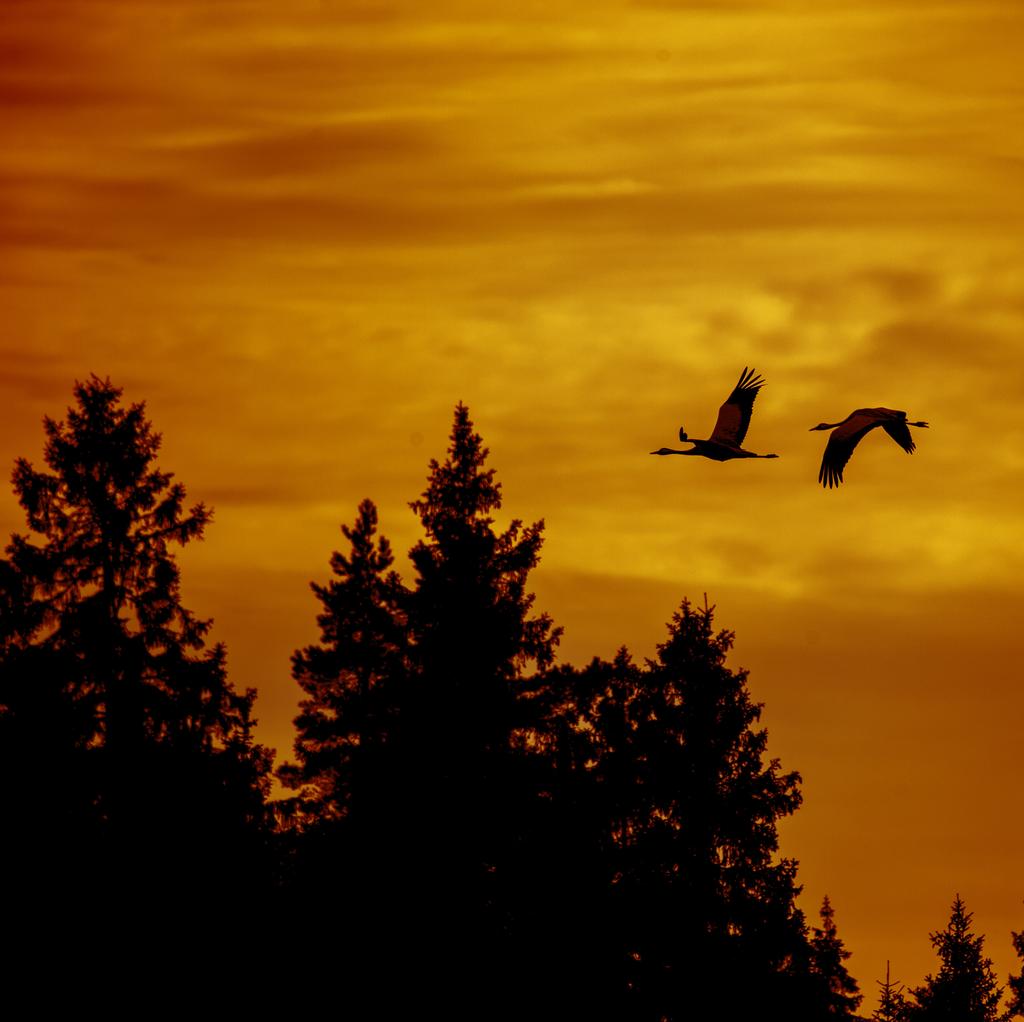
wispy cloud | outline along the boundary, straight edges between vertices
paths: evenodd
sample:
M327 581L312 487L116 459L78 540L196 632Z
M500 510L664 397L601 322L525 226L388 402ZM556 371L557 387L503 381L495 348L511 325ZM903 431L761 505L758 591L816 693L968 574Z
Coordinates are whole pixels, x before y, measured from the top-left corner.
M830 739L851 750L874 725L880 691L942 691L931 727L963 727L967 710L946 705L963 679L965 643L991 651L993 669L1018 655L1021 468L1022 202L1019 56L1024 20L1019 3L728 3L392 3L38 0L4 5L0 18L0 298L0 462L40 450L42 413L61 414L75 378L108 373L166 434L163 460L218 517L184 575L232 644L232 666L260 685L270 743L286 747L293 700L286 655L316 632L306 581L321 577L359 498L373 496L399 552L416 538L408 502L422 488L428 459L443 452L455 400L467 400L505 485L506 514L549 524L538 588L567 625L574 658L613 634L648 651L677 597L709 593L762 675L776 729L836 813L817 816L806 845L853 820L870 830L880 775L902 776L907 754L897 735L868 753L878 773L815 744L823 716L845 707ZM728 464L649 457L683 425L705 435L744 364L766 374L747 444L778 461ZM865 405L902 408L932 423L909 458L880 433L862 442L837 493L815 483L825 436L807 429ZM929 756L927 729L904 714L909 746ZM864 905L875 895L849 880L846 890ZM0 525L22 527L12 500Z

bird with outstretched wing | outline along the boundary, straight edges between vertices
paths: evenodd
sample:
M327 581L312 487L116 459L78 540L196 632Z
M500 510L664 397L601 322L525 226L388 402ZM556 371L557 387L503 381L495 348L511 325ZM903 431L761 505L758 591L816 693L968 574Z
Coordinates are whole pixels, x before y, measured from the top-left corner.
M818 480L826 488L838 487L843 482L843 472L860 440L878 426L882 426L886 433L908 454L917 449L908 426L927 428L928 422L908 422L906 412L884 408L862 408L854 411L838 424L823 423L811 428L811 431L831 429L831 433L822 458Z
M682 450L663 448L649 453L660 455L676 454L707 457L712 460L724 461L742 458L777 458L776 454L757 454L744 450L742 446L750 423L754 401L765 381L753 370L745 367L735 387L720 408L717 421L711 437L707 439L691 439L681 426L679 433L679 440L693 445L692 449Z
M764 384L765 380L754 371L745 368L737 384L727 399L720 407L716 424L710 439L711 441L740 448L749 428L754 402L760 389Z

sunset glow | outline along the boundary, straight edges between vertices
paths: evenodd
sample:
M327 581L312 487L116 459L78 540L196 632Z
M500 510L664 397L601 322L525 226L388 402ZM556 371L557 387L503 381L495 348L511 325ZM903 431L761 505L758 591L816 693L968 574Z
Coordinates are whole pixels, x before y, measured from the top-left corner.
M737 633L732 665L746 667L770 734L769 753L803 776L804 807L780 828L783 852L798 859L808 915L828 893L869 1013L888 958L900 980L917 984L934 965L927 932L942 927L955 891L963 894L1002 980L1014 965L1009 933L1024 928L1022 760L1024 401L1024 214L1022 109L1024 10L1019 3L766 2L418 3L37 0L0 11L0 296L0 465L42 457L42 415L63 416L76 379L109 376L165 436L159 463L215 511L206 539L181 555L185 601L227 645L233 684L258 687L259 738L287 758L298 695L288 658L318 637L312 593L361 498L373 497L402 573L419 525L407 505L422 492L429 459L443 454L456 401L466 402L502 484L505 517L547 523L535 604L565 629L559 656L578 665L626 644L638 659L652 654L682 596L717 605L716 623ZM780 459L726 463L647 455L686 431L703 438L744 365L765 375L745 447ZM808 429L864 406L896 408L930 423L909 458L878 429L861 442L838 491L816 484L826 434ZM0 532L25 529L12 496L0 503Z

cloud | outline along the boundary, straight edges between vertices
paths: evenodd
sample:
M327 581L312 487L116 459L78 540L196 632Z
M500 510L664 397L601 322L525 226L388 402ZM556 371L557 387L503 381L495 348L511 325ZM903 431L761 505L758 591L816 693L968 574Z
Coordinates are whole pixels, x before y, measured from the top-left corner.
M272 133L254 133L245 137L189 147L179 147L174 154L183 168L200 180L230 181L260 179L289 179L299 188L333 173L348 172L368 164L379 170L399 162L428 160L437 155L442 146L425 125L394 120L386 120L378 123L361 122L298 127Z
M185 585L231 647L232 677L262 689L258 712L278 749L289 747L295 696L287 655L317 635L309 579L321 579L360 498L374 497L402 567L418 526L406 503L423 489L429 457L444 455L454 401L467 400L504 488L503 516L547 521L537 601L567 627L563 656L578 663L623 643L648 656L683 595L715 602L767 712L774 752L808 776L808 801L785 849L805 857L808 888L866 908L851 930L859 953L882 947L877 914L920 874L951 885L950 864L921 862L921 826L940 849L956 828L1021 843L995 803L1013 783L991 731L1018 722L1020 585L1021 389L1017 367L1024 314L1019 173L1019 4L824 3L812 12L793 4L621 4L337 3L63 2L6 4L0 32L0 89L7 129L0 153L0 251L5 319L0 349L0 464L41 448L40 416L64 413L75 377L108 373L165 434L160 463L217 512L204 544L186 552ZM765 373L747 445L779 460L724 464L649 456L683 425L704 436L744 364ZM816 484L824 437L807 427L865 405L902 408L932 423L909 458L880 433L862 443L838 492ZM887 887L842 850L873 829L889 836ZM985 813L943 796L966 779L988 792ZM24 524L12 499L0 511L6 531ZM919 912L905 932L928 932Z

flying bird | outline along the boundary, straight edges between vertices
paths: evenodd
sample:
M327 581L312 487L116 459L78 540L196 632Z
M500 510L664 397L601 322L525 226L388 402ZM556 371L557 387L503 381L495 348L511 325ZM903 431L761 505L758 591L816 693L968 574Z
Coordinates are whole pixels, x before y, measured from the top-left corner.
M679 450L664 448L649 453L657 455L675 454L706 457L720 462L740 458L777 458L778 454L756 454L741 448L749 426L754 402L759 391L765 381L752 370L744 369L738 383L720 408L714 431L709 439L691 439L681 426L679 432L679 440L694 445L691 449Z
M859 441L869 432L879 426L909 455L916 449L908 426L927 428L928 422L908 422L906 412L884 408L862 408L854 411L839 423L820 423L808 431L832 430L823 455L818 480L826 488L838 487L843 480L843 471Z

